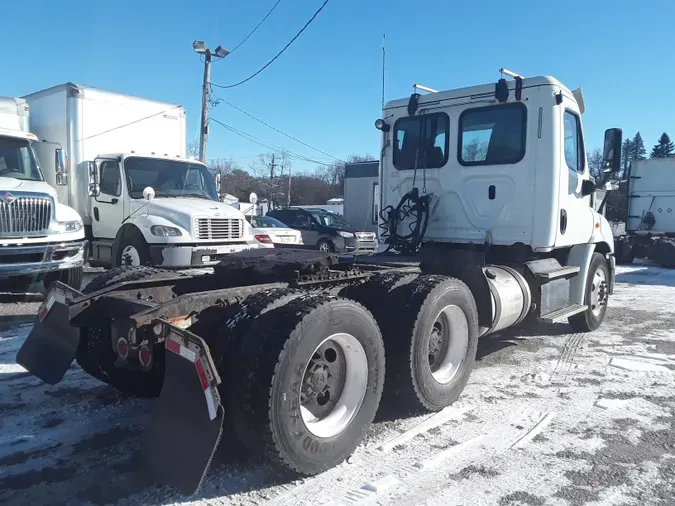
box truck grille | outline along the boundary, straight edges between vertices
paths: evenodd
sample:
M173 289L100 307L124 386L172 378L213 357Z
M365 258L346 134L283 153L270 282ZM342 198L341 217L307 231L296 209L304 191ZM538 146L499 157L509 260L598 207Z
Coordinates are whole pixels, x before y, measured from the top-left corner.
M234 239L239 239L243 237L243 220L231 218L196 218L194 224L196 239L201 240L217 239L221 240Z
M51 199L38 197L14 197L8 193L3 194L5 195L0 194L0 235L7 236L26 234L31 234L46 233L51 220L51 211L52 206Z

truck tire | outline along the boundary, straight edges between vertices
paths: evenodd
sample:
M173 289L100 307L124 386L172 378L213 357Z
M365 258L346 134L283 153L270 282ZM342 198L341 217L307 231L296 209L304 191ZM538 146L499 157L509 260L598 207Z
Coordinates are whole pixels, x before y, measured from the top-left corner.
M350 456L363 439L377 411L384 383L384 351L381 334L377 324L368 310L354 301L323 294L303 295L283 306L263 314L252 322L246 339L241 340L236 359L237 364L229 379L230 405L240 414L232 420L241 441L253 451L261 453L282 469L301 475L315 475L337 465Z
M46 274L42 280L45 292L49 290L51 283L55 281L59 281L79 291L81 287L83 275L83 267L76 267Z
M76 354L76 361L85 372L99 380L110 385L127 394L143 397L156 397L161 390L164 371L163 350L160 345L156 346L153 355L156 359L150 371L142 371L118 368L114 365L117 357L112 347L109 326L104 324L104 328L81 328L80 333L80 340ZM116 283L141 280L153 277L166 277L177 276L174 272L155 268L132 266L123 266L111 270L94 278L82 291L85 294L93 293Z
M127 265L136 266L142 266L151 265L150 251L147 243L141 232L136 227L128 227L115 239L115 243L113 244L112 263L113 268Z
M569 318L568 321L576 332L588 332L596 330L601 324L604 319L606 313L609 294L608 291L609 271L606 260L602 254L595 252L592 256L589 268L586 285L584 303L589 305L587 310Z
M634 260L634 252L632 246L629 242L615 240L614 244L615 248L615 255L616 263L620 265L625 265L632 264Z
M382 322L388 372L383 402L394 403L415 412L422 410L438 411L454 403L459 397L467 383L475 362L478 339L478 312L474 298L468 286L458 279L437 275L420 275L413 281L393 289L390 297L379 302L381 306Z

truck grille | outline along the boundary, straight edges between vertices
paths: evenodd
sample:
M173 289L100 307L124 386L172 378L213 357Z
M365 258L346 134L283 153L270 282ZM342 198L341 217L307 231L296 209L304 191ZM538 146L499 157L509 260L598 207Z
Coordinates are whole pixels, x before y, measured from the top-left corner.
M42 197L14 197L8 191L4 194L0 194L0 235L5 236L18 236L24 234L33 234L46 233L51 220L52 206L51 199Z
M197 240L206 240L215 239L222 240L241 239L243 236L243 220L232 218L196 218L194 222L195 235Z

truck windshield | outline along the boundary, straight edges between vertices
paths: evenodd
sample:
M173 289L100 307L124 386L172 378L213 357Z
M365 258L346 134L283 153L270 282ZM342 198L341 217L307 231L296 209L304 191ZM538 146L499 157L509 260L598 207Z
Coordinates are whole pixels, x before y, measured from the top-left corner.
M218 197L210 174L204 165L181 160L171 160L136 157L130 157L125 160L125 175L131 198L143 198L143 189L149 186L154 189L156 197L194 197L218 201Z
M30 181L44 181L41 173L33 150L29 141L25 140L5 137L0 137L0 177L12 178Z

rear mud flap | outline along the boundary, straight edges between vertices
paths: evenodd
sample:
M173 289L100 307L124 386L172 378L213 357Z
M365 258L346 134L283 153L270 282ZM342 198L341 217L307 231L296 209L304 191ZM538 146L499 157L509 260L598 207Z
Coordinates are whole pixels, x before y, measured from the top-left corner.
M82 294L62 283L55 283L40 307L32 329L30 333L17 353L16 362L43 381L52 385L60 382L73 361L79 344L80 329L70 326L69 307L71 301Z
M162 390L149 424L142 436L140 454L145 469L153 479L176 488L186 495L194 494L202 484L221 437L224 417L224 412L217 389L220 380L207 346L203 340L190 332L169 325L170 332L165 341L166 350L165 375Z

